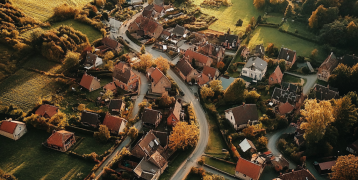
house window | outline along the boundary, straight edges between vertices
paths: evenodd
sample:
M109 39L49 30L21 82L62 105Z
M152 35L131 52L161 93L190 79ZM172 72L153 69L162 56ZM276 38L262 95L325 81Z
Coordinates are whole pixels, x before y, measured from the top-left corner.
M247 71L245 70L242 71L244 72L242 73L247 74Z
M19 127L20 132L21 131L21 127Z
M273 81L273 78L271 76L270 80Z

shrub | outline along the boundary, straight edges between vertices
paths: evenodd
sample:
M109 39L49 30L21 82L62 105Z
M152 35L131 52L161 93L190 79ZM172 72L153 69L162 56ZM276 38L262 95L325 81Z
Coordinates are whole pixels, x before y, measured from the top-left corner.
M62 5L54 8L54 13L52 17L50 18L54 21L62 21L66 19L74 18L75 14L79 12L79 10L70 6L66 3Z
M203 165L205 163L205 159L203 158L201 158L198 162L199 165Z
M110 133L107 127L108 126L102 125L100 125L99 130L99 132L95 132L94 135L94 137L98 139L102 142L107 142L110 138L110 136L111 138Z

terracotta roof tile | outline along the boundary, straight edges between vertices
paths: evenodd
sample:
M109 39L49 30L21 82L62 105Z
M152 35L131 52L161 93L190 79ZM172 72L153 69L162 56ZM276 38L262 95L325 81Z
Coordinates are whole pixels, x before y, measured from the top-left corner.
M217 71L217 69L212 67L206 66L204 66L203 71L202 73L206 75L207 76L212 77L210 78L214 78Z
M117 87L116 86L114 82L111 82L107 84L103 87L105 90L111 90L112 91L116 90Z
M107 46L113 49L117 48L118 44L120 46L122 46L122 45L118 43L118 42L107 37L106 37L102 39L102 43Z
M190 63L183 59L179 61L178 62L176 65L176 66L183 74L185 76L189 75L194 69L190 64Z
M282 115L290 112L295 108L288 102L285 103L279 106L279 111L281 115L282 113Z
M159 82L161 78L165 77L165 75L157 68L156 67L150 75L153 80L152 84L153 82L155 85Z
M161 6L155 4L154 6L154 10L159 13L163 12L161 11L165 9L163 8L165 7Z
M0 126L0 130L3 131L7 132L8 133L13 134L15 129L16 129L17 123L16 123L9 121L3 121L1 125Z
M118 133L119 130L123 120L125 122L127 121L123 118L116 116L111 115L107 113L103 122L103 124L107 126L110 131L114 131Z
M244 159L240 157L237 163L236 170L238 172L245 174L245 175L251 177L249 178L257 179L259 178L261 169L262 167L259 165Z
M274 79L272 80L279 84L281 83L283 76L281 69L280 69L278 65L275 70L270 76L269 78L270 78Z
M212 59L209 57L199 53L191 50L189 49L186 51L184 56L189 59L190 63L192 60L192 59L196 59L195 60L200 62L204 64L205 64L211 59L211 63L212 61Z
M35 112L35 114L45 117L49 117L50 119L53 115L57 114L58 110L58 108L54 106L48 104L44 104L40 106Z
M91 84L94 79L95 81L95 77L92 76L85 73L82 78L80 84L81 86L87 89L90 89Z
M47 144L56 145L54 146L63 147L65 142L65 141L73 135L74 135L74 133L63 130L59 131L57 131L52 134L47 140Z
M203 85L209 82L210 80L208 76L203 73L202 74L198 76L197 82L199 86Z
M319 166L321 170L325 170L332 169L332 168L336 163L336 161L329 161L327 162L319 163Z

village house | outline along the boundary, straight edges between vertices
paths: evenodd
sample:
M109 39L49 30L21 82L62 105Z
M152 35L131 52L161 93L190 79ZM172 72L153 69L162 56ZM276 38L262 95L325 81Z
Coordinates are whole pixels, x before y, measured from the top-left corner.
M111 99L108 107L110 112L116 112L120 114L124 109L125 108L125 104L122 99Z
M271 156L270 161L272 165L275 169L276 172L279 172L283 170L284 169L288 169L289 167L289 163L281 154L278 156Z
M181 61L180 59L176 65L176 69L177 68L179 72L178 72L180 77L185 81L187 82L191 82L193 80L195 81L199 75L199 74L196 69L195 69L191 66L189 62L183 59Z
M328 80L331 75L331 74L336 67L338 66L339 62L336 57L332 52L320 66L318 69L317 76L318 79L323 81L328 82Z
M204 66L202 73L203 74L209 77L209 80L215 80L219 78L219 73L218 69L212 67L206 66Z
M269 85L277 84L281 84L283 76L283 74L279 66L277 66L275 70L269 77Z
M186 60L190 63L192 64L194 60L195 61L195 65L200 67L207 66L211 66L212 62L213 64L213 59L209 57L199 53L189 49L185 51L184 58Z
M167 30L163 30L160 36L162 39L168 40L169 38L170 36L171 38L171 32L170 32Z
M157 128L157 127L161 121L162 117L162 113L160 111L151 109L145 108L142 114L142 118L141 119L144 127L145 126L151 128Z
M199 45L197 51L203 54L208 56L216 61L217 63L222 61L224 59L225 55L225 48L224 48L221 46L215 45L207 42Z
M171 83L169 79L164 75L162 71L161 71L157 68L152 67L147 70L147 74L146 75L149 80L151 83L151 87L149 91L151 93L155 93L161 95L164 93L166 95L171 88Z
M100 50L101 54L103 54L108 51L112 51L115 55L115 53L119 53L122 50L123 46L123 45L118 42L107 37L104 37L101 41L101 45L95 48Z
M254 163L240 157L239 158L236 168L235 169L235 176L241 179L246 180L258 180L260 177L264 168L263 167L262 165Z
M200 45L206 42L206 38L205 35L197 32L194 32L189 36L193 39L190 39L190 43L194 45Z
M252 141L249 140L245 138L239 145L243 152L247 152L245 151L250 150L252 153L256 151L256 148L252 142Z
M159 139L160 143L161 146L165 149L167 149L169 144L169 134L167 132L155 131L153 130L154 135Z
M117 92L117 88L114 82L109 82L111 83L106 84L103 88L104 91L108 91L107 90L111 91L115 94Z
M171 108L170 111L171 111L167 119L167 125L170 126L175 126L175 124L184 119L184 113L182 111L181 99L178 99L175 101L174 108Z
M351 144L347 146L346 150L351 153L355 155L357 155L358 153L358 140L355 141Z
M95 91L96 90L102 87L101 86L99 79L97 79L97 78L87 74L88 73L84 73L82 78L80 82L80 86L84 87L85 89L89 90L89 92Z
M305 169L300 169L302 170L293 170L290 172L282 174L278 176L277 180L316 180L316 178L311 174L309 170Z
M285 60L287 65L290 67L292 67L292 66L296 61L296 52L287 48L281 48L278 56L278 60L284 59Z
M35 114L39 115L39 116L47 118L51 118L53 116L58 113L59 108L55 106L48 104L44 104L40 106L35 112Z
M352 55L345 55L342 57L341 58L340 63L341 63L349 67L353 67L354 65L358 63L358 57L354 54Z
M103 124L103 125L107 126L108 130L113 134L115 135L119 135L122 131L123 133L126 126L127 120L126 120L123 118L116 116L110 115L112 114L107 113L104 119Z
M283 82L281 85L281 88L279 88L275 87L274 91L273 91L271 99L274 104L278 105L278 109L275 109L281 114L285 114L290 112L294 109L299 107L300 98L301 96L300 94L301 90L298 86L288 83Z
M98 67L103 64L102 58L98 57L98 55L91 53L87 53L86 58L84 64L84 68L88 70L94 68Z
M177 24L175 28L174 28L172 32L172 36L176 37L174 38L179 38L184 37L185 39L186 35L187 31L186 31L185 27L181 26Z
M155 20L145 17L141 15L142 16L138 16L128 27L128 30L133 37L139 39L144 37L142 36L146 36L150 37L147 39L153 38L157 39L161 34L163 30L163 26L155 21Z
M210 81L210 78L206 75L202 73L197 77L196 82L199 86L202 86L206 84Z
M119 63L115 65L113 72L113 80L117 86L126 91L130 91L131 92L136 91L138 86L139 80L139 78L126 63L122 62L119 62Z
M164 150L164 149L160 144L160 140L154 134L152 130L150 130L145 136L141 138L131 151L132 155L138 158L142 158L142 160L141 161L133 171L137 176L141 178L150 180L153 179L157 179L164 171L167 168L168 164Z
M66 152L76 141L74 133L63 130L59 130L61 131L53 131L52 135L47 139L46 143L45 143L47 147L63 152Z
M227 49L236 49L238 48L240 44L239 39L237 35L228 34L224 34L224 35L219 36L219 41L221 45L222 46Z
M160 18L165 15L165 10L164 6L161 5L151 4L147 6L146 6L143 11L142 14L144 17L156 19Z
M89 126L94 128L98 128L99 124L100 124L99 115L95 113L86 111L83 111L81 115L81 124L85 126Z
M318 100L325 100L338 99L340 98L339 94L338 89L327 86L329 87L327 87L317 84L315 84L311 91L313 91L310 93L313 93L315 98Z
M263 58L265 54L265 49L263 45L256 45L252 52L253 55L257 57Z
M251 57L242 69L242 71L241 75L251 78L254 80L261 80L265 75L267 68L267 62L258 57Z
M225 110L225 116L237 131L238 130L245 128L249 124L253 124L253 123L258 121L258 113L256 104L246 104L239 106Z
M23 136L27 131L26 124L22 122L18 121L13 121L10 117L10 119L2 121L2 122L0 125L0 135L7 137L14 140L17 140Z
M327 174L332 172L332 168L336 163L336 161L334 160L332 161L330 161L318 163L316 170L317 169L319 173L319 174L324 175L322 174Z

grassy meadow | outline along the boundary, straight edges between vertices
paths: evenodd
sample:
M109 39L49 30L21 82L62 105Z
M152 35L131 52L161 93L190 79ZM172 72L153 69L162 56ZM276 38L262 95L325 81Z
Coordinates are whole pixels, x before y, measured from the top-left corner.
M66 154L64 153L43 147L42 144L51 134L44 131L33 129L29 129L27 133L23 137L16 141L0 135L0 168L15 175L20 180L45 180L64 179L68 180L72 179L83 179L91 170L95 164ZM78 178L76 177L79 173L84 173Z
M222 153L222 149L228 149L227 145L226 145L224 140L221 135L220 130L216 123L214 119L207 116L207 119L209 123L209 129L210 127L209 136L209 140L206 148L205 153L212 156L220 158L224 158L226 156L224 155L226 154Z
M99 155L103 154L106 151L110 149L113 145L111 142L103 143L94 138L92 135L87 135L76 133L76 136L79 136L84 137L84 138L76 148L72 150L78 154L89 154L93 152L97 153Z
M21 10L26 14L32 17L42 21L46 21L52 16L54 12L53 9L58 6L62 5L66 3L71 6L80 8L87 4L88 3L92 2L94 0L60 0L62 1L56 0L10 0L13 6L17 7Z
M230 30L237 34L241 31L245 31L246 27L249 23L250 19L253 17L257 18L260 14L261 16L265 13L262 11L260 11L255 8L252 0L232 0L232 6L222 6L219 8L201 7L201 12L208 14L212 16L214 16L219 19L208 28L210 29L218 31L225 32L230 28ZM240 19L242 19L243 23L242 27L235 26L236 22ZM200 5L204 0L194 0L194 4L196 5Z

